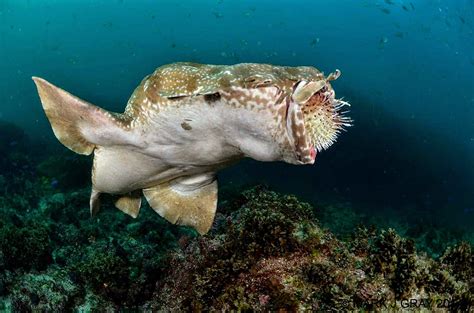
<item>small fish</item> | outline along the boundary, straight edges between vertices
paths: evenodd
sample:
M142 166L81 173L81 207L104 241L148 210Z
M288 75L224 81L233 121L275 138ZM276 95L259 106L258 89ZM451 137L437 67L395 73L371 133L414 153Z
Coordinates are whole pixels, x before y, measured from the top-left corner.
M409 11L408 7L404 5L402 5L402 9L405 11Z
M464 23L465 25L465 20L462 16L458 16L458 17L463 25Z
M50 49L51 51L55 51L55 52L60 50L61 45L59 44L53 44Z
M114 25L113 24L111 21L107 21L109 22L105 22L101 25L105 28L113 28Z
M223 14L219 12L215 12L217 11L213 12L213 14L217 19L218 17L218 19L223 17Z
M246 157L262 161L282 161L292 164L314 164L317 153L330 147L343 129L352 123L342 110L348 103L336 98L330 83L341 75L338 70L326 77L313 66L290 67L248 63L232 65L210 65L182 62L162 66L146 77L132 94L124 113L109 112L80 99L41 78L33 77L44 109L56 136L61 143L74 152L85 155L93 154L92 187L90 206L92 216L98 212L100 194L105 193L116 195L115 207L136 218L141 206L142 194L156 212L172 223L194 227L201 234L205 234L213 223L217 201L217 189L216 172Z
M385 3L390 5L394 5L394 4L393 0L385 0Z
M388 14L390 14L392 12L388 9L386 8L382 8L380 9L383 13Z
M412 10L415 10L415 8L413 4L413 3L410 2L410 6Z
M396 31L395 36L399 38L404 38L404 33L402 32L397 32Z
M430 33L431 31L431 27L426 25L422 25L421 27L421 31L425 33Z
M316 38L312 40L310 44L312 45L310 46L314 46L312 47L316 46L317 42L318 44L320 40L319 38Z

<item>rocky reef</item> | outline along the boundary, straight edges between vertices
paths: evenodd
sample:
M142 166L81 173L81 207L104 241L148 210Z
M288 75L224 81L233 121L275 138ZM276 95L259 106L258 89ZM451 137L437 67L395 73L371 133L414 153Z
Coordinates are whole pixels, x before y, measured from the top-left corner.
M430 229L399 233L399 230L357 224L363 220L345 204L312 206L291 195L277 193L264 186L227 190L223 188L215 222L209 234L200 237L190 229L169 224L147 207L142 208L139 218L133 219L113 208L111 199L105 199L103 209L94 219L89 216L88 201L87 172L75 170L67 172L67 164L88 167L86 161L57 157L40 159L28 157L20 143L0 147L6 150L0 186L0 311L42 312L79 310L86 311L115 311L121 309L156 311L257 311L396 310L407 308L429 311L438 308L456 311L472 311L474 300L474 256L472 242L462 241L463 236L447 235L448 231ZM22 140L17 132L11 132L18 142ZM57 165L65 169L58 172Z
M245 192L226 206L231 210L221 214L210 236L180 241L182 248L173 254L165 277L158 284L152 301L147 304L150 309L166 308L171 311L188 309L199 310L255 310L259 311L346 310L372 310L413 306L428 308L445 307L456 310L466 310L472 307L474 299L472 273L474 262L471 245L463 243L448 249L440 259L436 261L417 251L413 240L401 238L393 229L377 232L360 226L349 241L341 242L329 231L322 228L315 218L312 207L293 196L281 195L258 186ZM432 302L421 304L423 300Z

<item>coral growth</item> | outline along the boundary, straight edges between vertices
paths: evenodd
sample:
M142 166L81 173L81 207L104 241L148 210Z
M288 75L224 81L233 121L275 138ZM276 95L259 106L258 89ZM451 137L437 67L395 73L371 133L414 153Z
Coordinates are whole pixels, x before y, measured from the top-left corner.
M403 308L414 299L447 299L452 309L465 310L472 306L472 284L469 271L472 260L470 246L465 243L449 250L440 263L418 253L412 240L402 238L392 229L378 233L361 227L349 242L341 242L328 231L321 228L313 216L311 207L293 197L280 195L262 188L254 188L243 193L234 203L236 210L226 217L222 217L210 236L197 239L184 245L182 251L175 253L166 277L158 284L153 300L148 303L148 307L153 309L166 308L170 310L243 310L251 309L264 311L285 310L373 310L394 307ZM425 301L416 305L428 305Z
M74 283L68 275L66 271L56 270L51 270L41 274L27 274L22 276L12 288L11 301L12 307L19 312L27 312L32 310L33 308L37 311L45 312L56 311L64 311L74 306L74 301L78 295L79 289Z
M39 224L28 224L21 228L19 228L9 225L5 226L0 229L0 235L1 267L8 270L12 270L20 268L27 269L39 269L37 270L45 269L47 265L51 262L51 246L48 233L48 229L44 226Z

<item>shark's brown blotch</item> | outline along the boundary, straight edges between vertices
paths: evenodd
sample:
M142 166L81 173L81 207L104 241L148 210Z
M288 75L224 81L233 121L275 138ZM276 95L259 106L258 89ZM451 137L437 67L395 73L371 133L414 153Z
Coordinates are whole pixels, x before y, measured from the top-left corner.
M204 95L204 100L208 103L213 103L220 100L221 98L221 97L220 93L216 92L217 93L208 94Z
M185 121L184 120L181 124L181 127L185 130L192 130L192 128L190 124Z

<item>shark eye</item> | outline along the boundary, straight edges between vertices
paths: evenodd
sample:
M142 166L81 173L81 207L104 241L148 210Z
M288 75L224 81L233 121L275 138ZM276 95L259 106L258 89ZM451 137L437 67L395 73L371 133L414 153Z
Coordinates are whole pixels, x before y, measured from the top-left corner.
M301 86L299 85L304 86L307 82L303 80L298 81L295 85L294 83L292 90L294 94L295 92L298 88L299 87Z
M301 81L301 83L297 84L295 88L294 89L293 95L293 99L298 103L302 104L306 102L314 95L326 86L326 81L324 80L319 80L317 81L311 81L308 83L304 82L306 81Z

